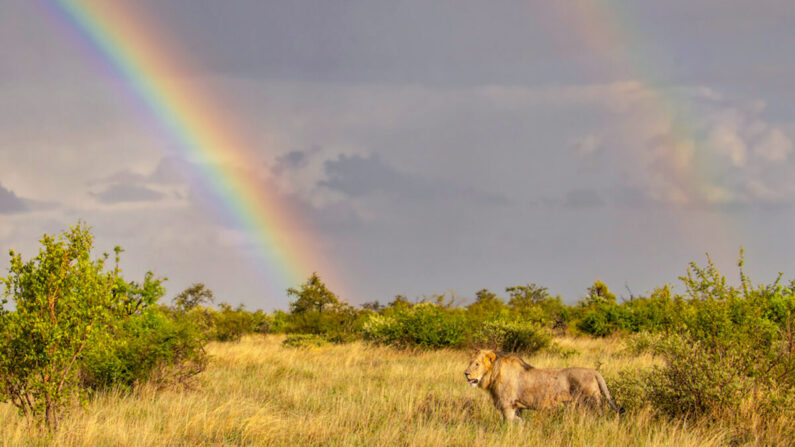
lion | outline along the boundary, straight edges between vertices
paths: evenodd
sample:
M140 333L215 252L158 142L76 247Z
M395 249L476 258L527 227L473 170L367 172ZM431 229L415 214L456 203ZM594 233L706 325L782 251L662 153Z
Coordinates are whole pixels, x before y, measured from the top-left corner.
M490 393L496 408L501 411L504 420L510 422L518 421L517 412L526 409L553 409L563 403L582 402L593 408L602 409L602 395L614 412L620 412L611 397L603 377L597 371L587 368L546 369L533 367L516 355L488 350L479 350L463 374L472 387L479 387Z

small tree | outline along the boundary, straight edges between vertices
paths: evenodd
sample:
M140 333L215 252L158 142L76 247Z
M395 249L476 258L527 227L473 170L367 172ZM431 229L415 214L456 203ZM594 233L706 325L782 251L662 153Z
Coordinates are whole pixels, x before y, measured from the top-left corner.
M588 306L602 304L616 304L616 297L609 289L606 284L599 280L596 280L593 285L588 288L588 293L586 296L583 305Z
M379 311L384 308L384 306L377 300L373 300L375 301L366 302L361 305L362 309L369 310L376 312L380 312Z
M320 313L327 311L332 311L339 307L341 303L336 295L326 287L326 286L321 280L317 273L313 273L309 279L297 289L293 288L287 289L287 295L296 298L290 304L290 309L291 313L298 314L313 311Z
M475 301L467 307L468 312L479 320L486 319L500 315L506 308L505 304L498 298L496 294L486 289L477 290Z
M547 287L541 286L534 283L530 283L523 286L517 286L507 287L506 290L510 296L509 305L514 313L524 320L544 325L552 323L556 326L563 324L562 315L563 306L560 296L552 297L549 293Z
M188 311L202 304L214 302L214 293L202 283L194 283L173 298L172 302L176 308L184 311Z
M304 333L320 334L333 341L343 341L349 339L356 332L357 318L359 314L354 308L342 301L322 282L317 273L313 273L311 277L297 289L292 287L287 290L288 295L295 298L290 304L290 326L289 331Z
M124 251L119 245L114 248L114 267L111 273L114 280L114 285L112 289L112 294L114 298L114 311L117 316L127 316L139 314L157 302L166 293L162 283L168 278L155 278L153 273L149 271L145 274L144 283L140 284L134 281L129 282L125 282L119 265L120 261L120 256ZM104 253L104 258L108 257L108 253Z
M107 328L112 318L116 280L113 272L104 273L104 262L108 256L92 261L90 254L93 244L93 238L85 224L80 223L57 237L43 235L38 256L26 262L12 250L8 277L0 278L5 287L3 307L11 297L15 305L15 311L0 310L0 400L9 401L30 421L43 419L51 430L57 430L60 409L78 394L78 361L93 337Z
M540 303L550 297L547 286L545 287L533 283L522 286L517 286L507 287L506 290L510 295L509 305L516 309L526 308Z
M394 300L390 302L387 307L394 309L403 309L408 308L414 305L409 301L405 295L401 294L394 295Z

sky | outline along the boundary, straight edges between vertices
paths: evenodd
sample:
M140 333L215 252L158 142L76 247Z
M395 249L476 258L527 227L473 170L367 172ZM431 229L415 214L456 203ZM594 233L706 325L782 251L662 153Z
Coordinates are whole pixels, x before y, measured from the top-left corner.
M247 163L229 168L256 179L257 188L291 204L296 226L312 243L309 263L343 299L355 304L405 295L412 299L446 291L464 302L484 287L505 296L504 287L536 282L573 304L597 278L621 296L640 295L668 282L681 292L678 279L693 260L703 265L707 252L727 277L736 281L738 251L745 248L746 271L756 283L795 278L795 176L791 175L795 159L795 2L707 0L555 2L541 1L283 1L138 0L124 3L181 62L177 81L208 97L245 145ZM193 282L205 283L221 301L269 310L287 308L286 284L267 270L249 233L213 195L198 160L188 157L154 115L143 108L128 82L116 74L44 0L0 0L0 247L35 256L42 233L57 233L82 220L93 228L98 254L120 244L125 250L121 265L128 280L141 280L146 270L168 279L166 301Z

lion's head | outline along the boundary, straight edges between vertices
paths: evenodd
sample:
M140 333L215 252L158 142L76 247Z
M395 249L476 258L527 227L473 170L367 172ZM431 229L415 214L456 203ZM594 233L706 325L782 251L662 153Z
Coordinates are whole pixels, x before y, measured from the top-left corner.
M468 382L471 386L476 387L481 383L484 376L491 371L492 367L497 356L492 350L479 350L476 354L468 366L465 370L464 374Z

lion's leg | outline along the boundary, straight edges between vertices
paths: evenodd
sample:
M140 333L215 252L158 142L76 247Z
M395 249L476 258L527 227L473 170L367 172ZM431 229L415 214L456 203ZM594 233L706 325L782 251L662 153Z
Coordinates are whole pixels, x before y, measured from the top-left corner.
M596 412L599 414L603 414L603 403L601 394L597 384L595 383L583 392L583 397L586 404L591 410Z
M603 413L603 403L601 397L601 395L597 394L596 395L592 395L588 400L588 405L601 416Z
M511 406L504 406L501 410L503 417L504 422L516 422L521 421L517 414L517 409Z

